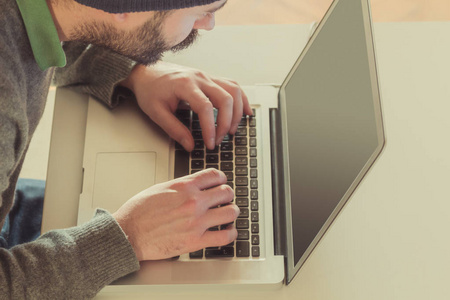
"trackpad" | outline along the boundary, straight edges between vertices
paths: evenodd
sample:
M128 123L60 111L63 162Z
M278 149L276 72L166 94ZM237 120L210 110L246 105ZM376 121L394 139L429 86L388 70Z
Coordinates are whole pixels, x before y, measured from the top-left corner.
M128 152L126 153L98 153L96 159L93 195L93 207L96 208L98 207L103 208L113 213L129 199L136 194L149 187L155 184L156 152Z

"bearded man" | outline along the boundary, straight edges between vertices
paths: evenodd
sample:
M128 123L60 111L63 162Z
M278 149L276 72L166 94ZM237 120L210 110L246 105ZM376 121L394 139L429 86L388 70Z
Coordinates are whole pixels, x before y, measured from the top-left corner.
M173 114L182 98L198 114L206 147L212 149L221 142L226 134L235 132L243 114L252 115L247 98L236 82L209 76L197 70L161 62L164 51L179 51L191 45L200 30L210 30L214 28L215 12L228 2L223 0L1 0L0 15L0 225L3 229L0 238L0 298L23 299L84 299L93 297L104 286L121 277L139 269L139 261L163 259L204 248L229 244L237 237L237 230L233 227L219 231L207 231L210 227L233 222L239 214L238 206L231 204L234 192L226 183L226 176L218 170L208 170L150 187L127 201L117 212L109 212L99 209L90 221L80 226L68 229L51 231L33 241L25 243L13 239L33 215L34 207L24 214L16 212L28 206L26 194L16 190L19 174L31 139L42 114L51 81L93 96L113 108L133 93L142 110L188 151L194 149L194 141L188 130ZM217 127L214 118L214 107L218 110Z

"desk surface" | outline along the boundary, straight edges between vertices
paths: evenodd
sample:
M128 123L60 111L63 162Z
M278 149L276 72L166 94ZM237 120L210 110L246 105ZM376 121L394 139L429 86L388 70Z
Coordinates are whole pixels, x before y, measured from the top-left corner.
M381 91L387 143L383 153L293 281L290 286L258 287L241 287L231 290L224 286L133 287L131 291L119 291L109 286L98 295L98 299L114 298L133 299L155 298L174 299L200 299L212 297L216 299L242 298L288 299L447 299L450 292L448 281L450 276L450 243L448 238L450 225L450 190L447 185L450 169L450 117L450 86L449 82L450 22L440 23L384 23L375 25L375 34ZM281 83L284 73L308 35L309 27L305 25L279 25L273 26L223 27L204 37L198 44L183 55L167 56L167 60L195 66L211 73L233 78L244 84L252 84L252 78L257 78L257 82ZM79 189L76 179L69 181L58 173L56 164L67 161L63 147L71 147L67 132L74 123L81 122L71 109L71 116L62 119L60 111L77 107L83 113L83 96L79 102L69 104L56 99L43 226L43 231L75 225L78 198L65 197L68 190ZM278 63L268 59L271 55L280 59ZM75 161L80 158L70 157Z

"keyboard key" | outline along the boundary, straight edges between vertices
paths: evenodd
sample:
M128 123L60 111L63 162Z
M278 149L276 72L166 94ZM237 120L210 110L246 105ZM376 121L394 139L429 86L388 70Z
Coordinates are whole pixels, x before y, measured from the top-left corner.
M257 148L250 148L250 157L256 157L257 155Z
M248 168L246 167L237 167L236 166L235 171L236 176L248 176Z
M247 146L248 141L246 137L237 137L236 136L235 141L236 146Z
M257 145L256 138L250 138L250 147L256 147Z
M249 206L249 202L248 198L236 198L236 205L239 207L247 207Z
M191 168L194 169L203 169L204 167L204 161L202 160L192 160L191 163Z
M247 208L240 208L240 213L238 217L239 218L248 218L249 216L249 209Z
M191 158L194 159L204 158L204 151L202 150L194 149L191 153Z
M252 211L258 211L259 207L258 201L251 201L251 205L250 206Z
M248 158L246 157L242 157L238 156L237 158L236 156L235 163L236 165L240 165L243 166L243 165L247 166L248 164Z
M237 219L236 222L236 229L249 229L249 220L247 219Z
M233 140L233 136L229 134L226 134L223 139L224 142L232 141Z
M209 165L209 164L205 166L206 169L213 168L219 170L219 165L215 164Z
M231 162L221 162L220 166L220 170L225 171L233 171L233 163Z
M258 246L252 246L252 257L259 257L260 255L260 247Z
M232 151L233 149L233 143L231 142L223 142L222 144L221 142L220 149L222 151Z
M250 247L249 242L245 242L239 241L240 242L236 242L236 256L239 257L249 257L250 255L249 250L250 252Z
M256 127L256 118L254 117L250 117L249 120L249 126L252 127Z
M251 241L252 245L259 245L260 241L259 239L259 235L252 235L251 237Z
M236 147L235 150L235 155L238 156L247 156L248 152L246 147ZM256 148L255 149L256 151Z
M256 178L258 177L258 173L257 169L253 168L251 169L250 170L250 178Z
M202 149L204 148L204 144L203 140L194 140L194 148L197 149Z
M257 166L257 159L255 158L251 158L250 161L250 167L252 168L256 168Z
M193 252L192 251L189 255L191 259L199 259L203 258L203 249Z
M250 236L249 238L249 231L247 230L238 230L238 233L237 240L249 240Z
M189 152L188 152L184 150L176 150L175 153L175 164L174 177L177 178L184 176L189 174Z
M252 212L251 215L251 221L254 222L259 222L259 213L257 212Z
M212 154L207 154L206 157L206 163L212 163L210 164L218 163L219 159L218 155Z
M248 186L248 177L236 177L236 186Z
M230 247L221 247L220 249L210 250L205 250L205 257L207 258L211 258L230 257L234 257L234 248Z
M247 129L244 127L238 127L237 132L236 130L235 136L247 136Z
M239 122L239 126L247 126L247 117L245 116L244 115L241 119L240 124Z
M222 152L221 155L221 160L224 161L232 161L233 159L233 153L231 152Z
M202 132L200 131L192 131L192 135L195 141L196 140L201 140L202 138Z
M257 189L258 187L258 180L256 179L251 179L250 181L250 185L251 189Z
M251 200L258 200L258 190L251 190L250 196Z
M219 247L208 247L204 250L218 250L221 248Z
M249 130L249 136L252 137L256 137L256 129L255 127L251 127Z
M237 197L242 196L246 197L247 195L248 197L248 188L246 187L237 187L235 193L235 194Z
M251 233L255 234L259 233L259 224L257 223L253 223L251 226Z

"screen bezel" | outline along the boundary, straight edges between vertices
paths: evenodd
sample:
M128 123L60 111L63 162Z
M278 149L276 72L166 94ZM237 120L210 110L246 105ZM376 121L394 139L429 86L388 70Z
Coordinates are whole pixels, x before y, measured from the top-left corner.
M345 194L341 199L320 230L300 259L296 265L294 261L294 252L291 209L290 211L291 204L289 159L287 123L286 116L286 95L285 90L287 85L306 54L337 5L343 1L356 1L354 0L335 0L331 5L319 24L302 52L280 88L279 97L279 106L281 119L282 151L284 172L284 189L286 197L285 199L286 245L286 256L285 260L286 266L286 284L289 284L311 253L343 207L355 190L363 178L380 154L385 144L385 139L382 118L381 103L378 80L372 28L372 24L370 6L367 0L360 0L362 5L362 10L369 62L370 74L374 105L378 141L378 145Z

